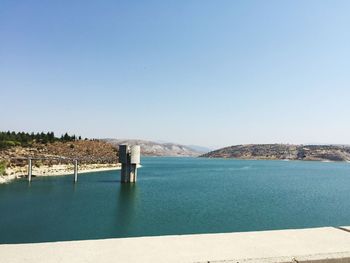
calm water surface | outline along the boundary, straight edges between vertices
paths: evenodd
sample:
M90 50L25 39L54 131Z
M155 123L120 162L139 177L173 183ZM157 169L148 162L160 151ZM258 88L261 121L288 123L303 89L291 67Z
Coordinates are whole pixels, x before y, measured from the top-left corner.
M142 158L143 168L139 169L139 179L136 185L120 185L119 180L119 171L111 171L80 175L78 184L73 186L73 176L42 178L34 178L30 186L24 179L5 185L0 185L0 243L16 243L120 237L220 232L248 231L259 230L327 226L350 225L350 163L333 163L286 161L257 161L185 158Z

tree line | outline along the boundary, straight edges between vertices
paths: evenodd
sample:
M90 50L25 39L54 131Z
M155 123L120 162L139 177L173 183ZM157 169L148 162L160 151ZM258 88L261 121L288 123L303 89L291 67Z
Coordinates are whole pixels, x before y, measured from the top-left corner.
M35 143L40 143L44 144L51 143L58 141L63 142L68 142L72 141L81 140L81 136L71 135L67 133L64 134L59 137L55 136L54 132L50 132L44 133L45 132L37 133L32 133L8 131L6 132L0 132L0 149L4 149L9 148L15 146L22 146L27 147ZM87 138L84 139L87 140Z

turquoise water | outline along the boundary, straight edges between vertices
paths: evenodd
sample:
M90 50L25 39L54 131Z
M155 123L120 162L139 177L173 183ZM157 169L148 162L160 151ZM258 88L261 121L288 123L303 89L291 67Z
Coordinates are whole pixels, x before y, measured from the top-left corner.
M0 185L0 243L15 243L139 236L200 233L246 231L327 226L350 225L350 163L333 163L286 161L259 161L183 158L143 158L137 185L120 185L119 180L119 171L111 171L80 175L78 185L73 185L73 176L67 176L44 178L34 178L30 185L24 180L19 180L7 185Z

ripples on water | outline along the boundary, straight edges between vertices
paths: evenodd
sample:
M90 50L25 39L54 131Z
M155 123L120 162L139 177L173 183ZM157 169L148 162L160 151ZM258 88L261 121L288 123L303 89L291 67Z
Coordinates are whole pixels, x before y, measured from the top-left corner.
M7 185L0 185L0 243L13 243L137 236L242 231L344 225L350 225L350 163L342 163L263 161L181 158L142 158L143 167L139 171L139 180L136 185L120 185L119 180L119 171L112 171L80 175L78 184L74 186L72 176L44 178L35 178L30 186L24 179Z

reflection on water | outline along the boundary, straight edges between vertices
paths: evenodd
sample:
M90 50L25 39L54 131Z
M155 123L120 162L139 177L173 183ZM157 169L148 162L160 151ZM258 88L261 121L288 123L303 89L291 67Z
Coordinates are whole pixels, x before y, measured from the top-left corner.
M136 211L138 195L138 188L136 184L121 184L119 191L119 197L116 202L117 206L117 213L115 221L115 226L118 232L123 236L127 235L133 227L135 222L136 216Z

